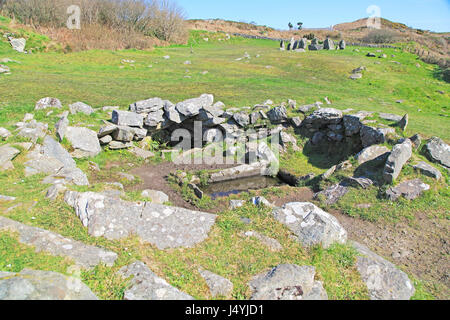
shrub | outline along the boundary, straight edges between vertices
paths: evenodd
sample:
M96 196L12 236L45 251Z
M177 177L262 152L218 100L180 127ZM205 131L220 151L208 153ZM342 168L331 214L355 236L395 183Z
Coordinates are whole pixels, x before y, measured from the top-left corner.
M306 33L305 38L309 40L313 40L315 37L316 36L312 33L308 34L307 35Z
M397 38L397 36L395 32L388 30L381 29L377 30L374 30L369 32L362 40L363 42L368 43L380 44L385 43L391 43L396 42Z
M107 29L113 32L129 36L137 33L143 36L152 36L164 41L180 43L185 42L187 38L187 31L184 20L184 15L182 9L166 0L41 0L0 0L5 2L4 9L6 13L23 23L32 25L36 27L65 28L68 17L67 8L72 5L78 5L81 9L81 27L90 29L94 26L102 26L102 30Z

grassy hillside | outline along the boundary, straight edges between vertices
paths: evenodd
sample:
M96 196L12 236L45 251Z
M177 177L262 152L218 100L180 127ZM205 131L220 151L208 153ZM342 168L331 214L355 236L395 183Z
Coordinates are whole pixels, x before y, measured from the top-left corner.
M14 53L6 42L0 42L0 56L20 61L9 65L13 74L0 77L0 89L2 93L1 126L12 120L7 115L21 113L32 111L35 102L45 96L56 96L66 104L81 100L96 107L108 105L126 106L135 101L155 96L178 101L204 93L210 93L230 107L251 106L269 98L277 103L293 98L300 104L308 104L323 100L327 95L335 108L390 112L400 114L409 113L411 121L408 133L420 132L428 136L437 135L448 141L450 137L449 126L449 85L435 78L435 67L418 61L414 55L390 49L382 50L388 55L388 59L368 58L364 56L371 50L362 47L357 53L351 47L344 51L330 51L299 53L280 52L275 42L258 40L230 40L205 42L202 37L191 53L190 46L180 46L156 49L150 52L128 50L124 51L88 51L68 54L52 53L25 55ZM367 69L362 80L353 81L348 78L352 70L365 65ZM247 52L252 59L236 60ZM123 59L136 61L132 63L122 63ZM183 64L187 60L192 61L190 65ZM401 105L396 100L405 100ZM169 60L163 59L166 55L170 56Z

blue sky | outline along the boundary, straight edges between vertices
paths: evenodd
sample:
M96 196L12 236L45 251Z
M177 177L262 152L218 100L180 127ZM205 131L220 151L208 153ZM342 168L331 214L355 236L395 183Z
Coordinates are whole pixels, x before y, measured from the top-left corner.
M280 29L287 29L288 22L295 24L300 21L304 23L304 28L322 28L345 22L350 22L370 15L366 11L369 6L376 5L381 9L381 16L390 20L403 23L411 27L441 32L450 32L450 0L208 0L173 0L184 9L189 19L200 19L219 18L229 20L250 22L254 21L261 25L265 25Z

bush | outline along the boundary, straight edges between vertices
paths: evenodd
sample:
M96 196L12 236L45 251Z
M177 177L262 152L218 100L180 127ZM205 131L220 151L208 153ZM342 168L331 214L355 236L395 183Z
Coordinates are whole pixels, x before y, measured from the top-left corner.
M315 37L316 36L312 33L308 34L307 35L306 33L305 38L309 40L313 40Z
M378 29L380 30L374 30L369 32L362 40L363 42L376 44L391 43L396 42L397 38L397 34L395 32L388 30Z
M24 23L39 27L64 28L68 19L67 8L72 5L78 5L81 9L81 28L99 25L111 30L125 34L139 33L145 36L152 36L164 41L181 43L187 40L187 30L185 24L183 11L177 6L166 0L45 0L0 0L5 2L4 9L6 13Z

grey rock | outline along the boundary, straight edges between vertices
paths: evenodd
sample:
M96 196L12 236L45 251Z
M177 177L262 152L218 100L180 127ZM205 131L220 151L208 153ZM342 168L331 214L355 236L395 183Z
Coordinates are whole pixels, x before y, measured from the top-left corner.
M126 142L132 142L135 134L135 130L134 132L133 128L125 126L117 126L116 130L112 133L112 137L115 141Z
M25 51L26 43L26 39L22 38L10 38L9 40L10 44L12 47L12 49L20 53L24 53Z
M379 114L380 118L381 118L385 120L398 122L403 119L402 118L402 117L398 115L387 113L381 113Z
M23 125L18 133L18 136L30 139L34 144L40 138L46 137L45 136L48 129L48 125L43 123L37 122L34 120L30 122Z
M347 231L341 226L336 218L310 203L287 203L282 208L278 208L273 211L273 214L276 220L285 225L297 236L299 242L306 246L310 246L320 244L326 249L334 243L345 243L347 239Z
M136 102L130 105L129 108L130 111L138 114L154 112L158 111L164 108L165 103L162 99L155 97L157 98L153 98Z
M207 143L210 143L223 141L223 134L221 130L216 128L212 128L205 130L203 134L203 141Z
M346 44L345 40L341 40L339 43L339 49L341 50L345 50L346 46Z
M270 110L267 114L268 117L271 122L276 124L286 122L288 118L287 115L287 111L285 107L284 106L280 106Z
M108 148L112 150L115 150L128 149L133 147L133 143L131 142L125 143L117 141L113 141L109 143Z
M43 144L41 150L41 154L45 156L45 157L54 158L58 160L67 168L76 168L76 163L64 147L50 136L45 136Z
M55 98L47 97L45 98L43 98L37 102L35 106L35 110L40 110L50 108L62 108L62 105L59 99Z
M175 105L174 105L169 101L167 101L164 107L164 115L167 120L173 123L178 124L182 123L186 118L186 117L180 114L176 109Z
M406 130L409 123L409 115L407 114L397 123L398 127L400 127L402 131L405 131Z
M244 112L241 112L233 114L233 119L239 126L244 127L245 127L250 124L250 119L249 115Z
M100 248L67 238L53 232L38 228L29 226L9 219L4 217L0 217L0 231L7 231L19 233L19 242L35 247L36 252L46 252L52 255L57 256L67 257L73 260L78 266L90 269L100 264L104 264L108 266L113 266L117 258L117 254Z
M419 134L415 134L415 135L409 138L413 144L413 146L416 150L420 147L422 142L422 138Z
M154 157L155 155L153 152L145 150L141 148L135 147L134 147L129 151L138 157L143 159L146 160L146 159Z
M5 146L0 146L0 172L5 165L10 163L20 152L18 149L11 147L7 145L3 145Z
M144 122L146 126L153 128L155 128L157 127L165 121L164 115L165 113L163 109L162 109L155 111L148 114Z
M306 49L308 44L308 42L306 38L302 38L299 42L299 44L298 48L301 49Z
M414 180L406 181L398 185L399 186L389 188L386 192L386 195L389 200L394 201L398 200L401 196L408 200L413 200L419 197L425 191L429 190L430 186L424 183L419 178Z
M8 66L0 64L0 74L4 73L8 73L10 72L10 68Z
M302 120L298 117L295 117L291 119L291 124L292 124L294 128L300 128L302 124Z
M315 199L319 199L323 197L326 204L329 205L335 204L337 202L344 196L348 193L349 190L347 186L341 183L332 186L320 192L316 193L314 197Z
M142 190L141 196L145 198L149 198L152 203L159 204L163 204L169 202L169 197L163 192L155 190L144 190L143 192Z
M123 126L138 127L142 127L143 125L144 120L142 116L142 115L136 113L124 111L114 110L112 113L112 122L117 125Z
M257 196L252 198L251 201L254 205L259 206L274 207L268 200L261 196Z
M353 73L348 77L353 80L362 79L363 75L360 73Z
M412 156L412 142L407 138L403 143L395 145L391 153L388 158L384 169L383 176L385 182L389 184L393 183L397 179L400 174L403 167Z
M335 50L335 45L333 40L327 38L324 42L324 49L327 50Z
M113 141L113 139L110 135L106 135L101 138L99 138L99 141L101 145L106 145Z
M101 127L97 135L99 139L100 138L101 138L108 135L111 135L117 130L118 126L116 125L108 123Z
M312 125L315 127L320 127L325 125L329 125L338 124L342 121L343 115L342 111L332 108L320 108L322 109L316 110L304 120L304 124L307 125Z
M5 139L9 137L10 135L11 137L11 132L8 130L2 127L0 127L0 138Z
M246 202L245 200L230 200L229 204L230 208L230 209L234 210L236 209L244 206Z
M450 146L441 139L437 137L433 137L428 141L423 150L427 158L431 161L442 165L450 169Z
M306 114L313 110L320 109L320 105L316 103L315 104L305 105L302 106L298 109L300 113Z
M268 247L271 251L276 252L283 250L283 248L281 244L275 239L266 236L255 231L248 231L243 234L246 237L250 238L254 238L258 240L264 245Z
M395 129L391 128L376 128L364 125L361 128L360 134L362 143L364 148L377 144L383 144L385 141L386 143L387 135L391 134L395 134Z
M365 56L370 57L376 57L376 54L372 53L369 53Z
M129 285L124 294L124 299L127 300L149 300L147 301L156 300L194 300L192 297L182 292L169 284L163 279L159 277L148 268L143 262L138 261L119 270L119 274L124 278L134 277L130 280Z
M94 293L78 278L70 277L55 272L31 270L24 269L22 272L14 274L10 273L0 277L0 300L98 300Z
M200 269L199 272L200 274L206 282L209 288L212 297L229 297L233 290L233 283L229 280L225 278L213 273L209 271Z
M343 118L343 122L345 129L345 135L347 136L351 136L359 134L361 129L362 125L360 118L356 116L352 115L344 115Z
M97 155L102 151L97 135L97 133L89 129L81 127L68 127L66 133L66 137L67 139L75 150L76 157L81 157L79 158L88 157L93 157ZM79 153L76 153L78 149Z
M312 44L308 46L308 49L311 51L319 51L324 49L324 46L319 44Z
M409 300L414 295L415 291L413 284L406 274L397 268L391 263L371 251L366 247L353 241L353 245L360 255L358 256L356 265L363 281L365 282L368 289L371 300Z
M412 167L415 167L413 168L419 171L423 174L425 175L436 179L439 180L442 178L442 174L439 170L425 162L422 161Z
M360 165L373 160L381 161L385 161L389 155L390 151L387 147L378 145L373 145L362 150L356 157Z
M47 190L46 194L46 198L52 200L50 201L55 201L59 195L61 193L65 191L66 191L67 188L62 184L58 183L55 184L54 184Z
M134 234L141 238L143 242L152 244L161 250L169 248L192 247L206 239L209 231L215 221L216 216L211 214L144 202L135 203L109 198L97 193L80 193L68 191L65 195L65 201L74 208L76 213L92 237L104 237L111 240L122 239Z
M284 264L276 267L267 273L264 273L256 276L250 281L249 285L252 291L251 300L306 300L310 299L319 300L328 300L327 294L322 285L319 281L315 281L315 268L311 266L303 266Z
M62 116L55 125L56 134L59 140L62 141L65 136L67 129L69 125L69 121L67 117L66 116Z
M213 105L214 101L214 96L209 94L204 94L200 96L201 97L186 100L177 104L176 105L176 110L181 114L186 117L190 117L198 115L201 109L203 108L207 108Z
M359 178L352 177L345 179L345 184L346 184L353 187L358 188L366 189L373 185L374 183L371 179L363 177L357 177Z
M82 102L76 102L76 103L69 105L69 109L72 115L79 113L82 113L86 115L92 115L90 114L94 113L94 109L90 106Z

